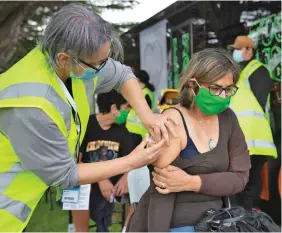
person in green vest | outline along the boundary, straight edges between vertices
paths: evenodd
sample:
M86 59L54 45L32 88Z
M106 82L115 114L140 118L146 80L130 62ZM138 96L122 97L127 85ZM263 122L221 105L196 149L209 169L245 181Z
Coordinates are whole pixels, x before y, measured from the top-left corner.
M20 232L24 230L30 219L34 210L45 191L49 186L58 187L62 189L76 187L70 190L65 190L65 200L74 200L80 185L94 183L148 164L155 160L164 141L168 142L168 133L172 132L176 137L173 121L164 116L152 113L136 80L130 68L113 59L122 54L122 48L121 43L111 24L105 21L98 15L84 5L73 3L63 7L51 18L37 47L30 52L8 70L0 75L0 182L0 232ZM89 117L94 112L94 93L108 92L114 89L122 94L139 116L145 127L154 129L152 136L157 143L152 147L145 149L148 138L127 156L111 161L85 164L75 164L78 160L78 149L84 137ZM70 192L73 196L67 196Z
M269 157L277 158L277 151L273 139L269 118L269 109L270 111L269 97L272 85L272 81L268 70L264 64L254 58L254 43L250 37L246 36L238 36L233 45L229 46L233 51L233 59L243 67L237 85L239 88L237 95L231 98L231 107L236 114L240 125L244 133L245 137L251 157L251 161L252 167L250 171L249 180L244 191L236 196L238 204L247 209L252 209L253 207L257 207L255 203L260 198L261 188L261 180L260 173L264 164Z
M140 119L137 115L135 110L131 109L128 116L126 124L126 126L128 130L132 134L134 145L138 145L142 140L144 137L148 132L148 131L143 125ZM154 93L155 89L153 85L149 82L150 79L148 74L145 70L141 70L136 73L135 74L138 79L141 88L144 96L148 105L152 111L155 109L155 97Z

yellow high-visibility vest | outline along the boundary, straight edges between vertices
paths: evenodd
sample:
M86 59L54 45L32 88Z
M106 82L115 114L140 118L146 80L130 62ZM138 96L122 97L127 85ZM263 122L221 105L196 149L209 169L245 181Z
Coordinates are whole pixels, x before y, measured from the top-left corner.
M237 85L239 88L236 94L231 97L231 107L237 116L240 125L243 132L245 136L249 151L250 155L263 155L277 157L277 151L274 143L271 129L269 119L269 111L270 107L269 96L267 103L265 111L264 112L262 108L251 90L249 82L249 78L253 72L263 65L260 61L256 60L252 60L243 70L240 75Z
M126 123L126 127L130 133L139 134L143 139L148 132L148 131L143 125L140 119L137 115L134 109L131 109L128 115L128 117ZM152 105L152 111L155 107L155 98L153 92L152 92L147 88L143 88L142 91L144 95L144 96L148 95L151 101Z
M73 97L76 103L81 123L80 139L77 132L70 105L61 88L57 77L55 73L48 64L47 58L38 47L33 50L6 72L0 75L0 108L38 108L45 112L52 120L67 140L71 155L75 155L77 142L79 139L82 142L86 129L90 113L92 107L88 104L92 102L88 99L93 97L97 81L97 77L92 80L84 81L77 79L72 81L72 85ZM34 210L42 196L48 187L37 175L30 171L24 169L8 138L3 135L0 130L0 149L1 153L0 158L0 232L21 232L26 226ZM48 99L47 94L50 90L55 93Z

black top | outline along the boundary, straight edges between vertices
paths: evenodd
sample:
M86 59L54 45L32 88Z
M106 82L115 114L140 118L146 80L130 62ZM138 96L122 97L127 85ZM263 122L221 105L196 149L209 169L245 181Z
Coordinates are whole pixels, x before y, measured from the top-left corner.
M95 162L109 160L124 156L129 154L133 150L133 146L130 134L129 133L126 128L122 125L113 124L112 127L107 130L102 129L99 124L97 120L96 115L91 115L89 119L88 125L86 131L85 136L80 149L83 155L82 162Z
M257 69L257 70L253 72L249 78L250 87L256 98L264 111L265 111L265 108L267 101L268 94L270 93L272 86L272 80L268 71L265 67L262 66ZM253 60L241 63L243 65L244 69L248 63Z

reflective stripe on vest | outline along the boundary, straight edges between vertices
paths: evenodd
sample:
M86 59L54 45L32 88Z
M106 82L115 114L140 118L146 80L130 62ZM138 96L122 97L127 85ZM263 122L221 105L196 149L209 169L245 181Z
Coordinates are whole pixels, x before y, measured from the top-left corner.
M31 211L31 210L27 205L22 202L17 201L13 200L6 196L0 193L0 209L4 209L17 218L21 221L24 222L26 221Z
M265 107L265 116L270 126L270 109L271 111L270 106L270 93L267 98L267 101Z
M4 209L14 216L18 218L20 221L25 222L29 215L31 211L31 209L24 203L20 201L13 200L2 193L5 191L5 190L15 178L19 172L23 172L24 170L21 164L19 163L15 163L14 165L8 172L4 173L0 173L0 184L1 182L0 191L0 209Z
M262 140L246 140L248 147L266 148L276 149L276 147L274 143Z
M277 151L273 141L272 133L269 122L269 95L266 106L265 113L260 105L250 87L249 78L259 67L264 66L262 63L257 60L253 60L245 67L241 73L237 86L239 87L238 91L235 96L231 97L231 101L230 106L235 113L237 117L242 130L245 136L249 151L251 155L266 155L270 156L277 157Z
M246 140L248 147L252 147L267 148L271 148L276 150L275 144L274 143L262 140ZM264 119L266 119L266 118L265 114L258 112L250 110L246 110L244 111L243 111L236 113L236 115L238 118L245 117L256 117Z
M257 117L265 119L266 118L264 114L262 113L251 110L246 110L244 111L243 111L236 113L236 115L238 118L241 117L249 117L254 116L252 117Z
M48 62L46 58L40 50L37 48L33 50L6 72L0 75L0 108L11 108L15 107L24 108L40 108L53 121L66 139L69 147L70 153L74 155L78 137L76 131L76 126L71 112L71 108L65 97L63 92L60 87L54 71L48 66ZM29 170L25 170L21 165L18 157L14 150L10 141L0 130L0 148L1 152L0 161L0 232L21 232L27 224L34 210L48 186L37 176ZM84 140L83 139L92 105L94 101L93 97L97 82L97 77L92 80L84 82L81 80L72 80L73 97L77 105L82 127L80 141Z
M54 105L63 118L69 132L70 127L71 117L71 113L69 110L69 106L56 92L53 87L47 84L41 83L20 83L8 87L1 91L0 92L0 100L15 98L20 98L28 96L33 97L37 97L46 98L50 103ZM49 93L48 97L45 93Z

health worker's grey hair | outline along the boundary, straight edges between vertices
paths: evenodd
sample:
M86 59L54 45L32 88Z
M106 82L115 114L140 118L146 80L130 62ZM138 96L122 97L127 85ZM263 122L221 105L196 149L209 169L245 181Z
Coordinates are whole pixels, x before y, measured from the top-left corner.
M57 53L64 52L77 59L79 58L87 61L97 54L98 50L105 45L106 41L111 43L111 52L110 56L114 59L119 60L123 60L123 48L120 40L113 26L102 18L97 14L82 4L76 3L71 3L61 8L51 19L46 28L43 36L39 42L39 45L44 53L48 55L50 64L54 68L59 68Z

